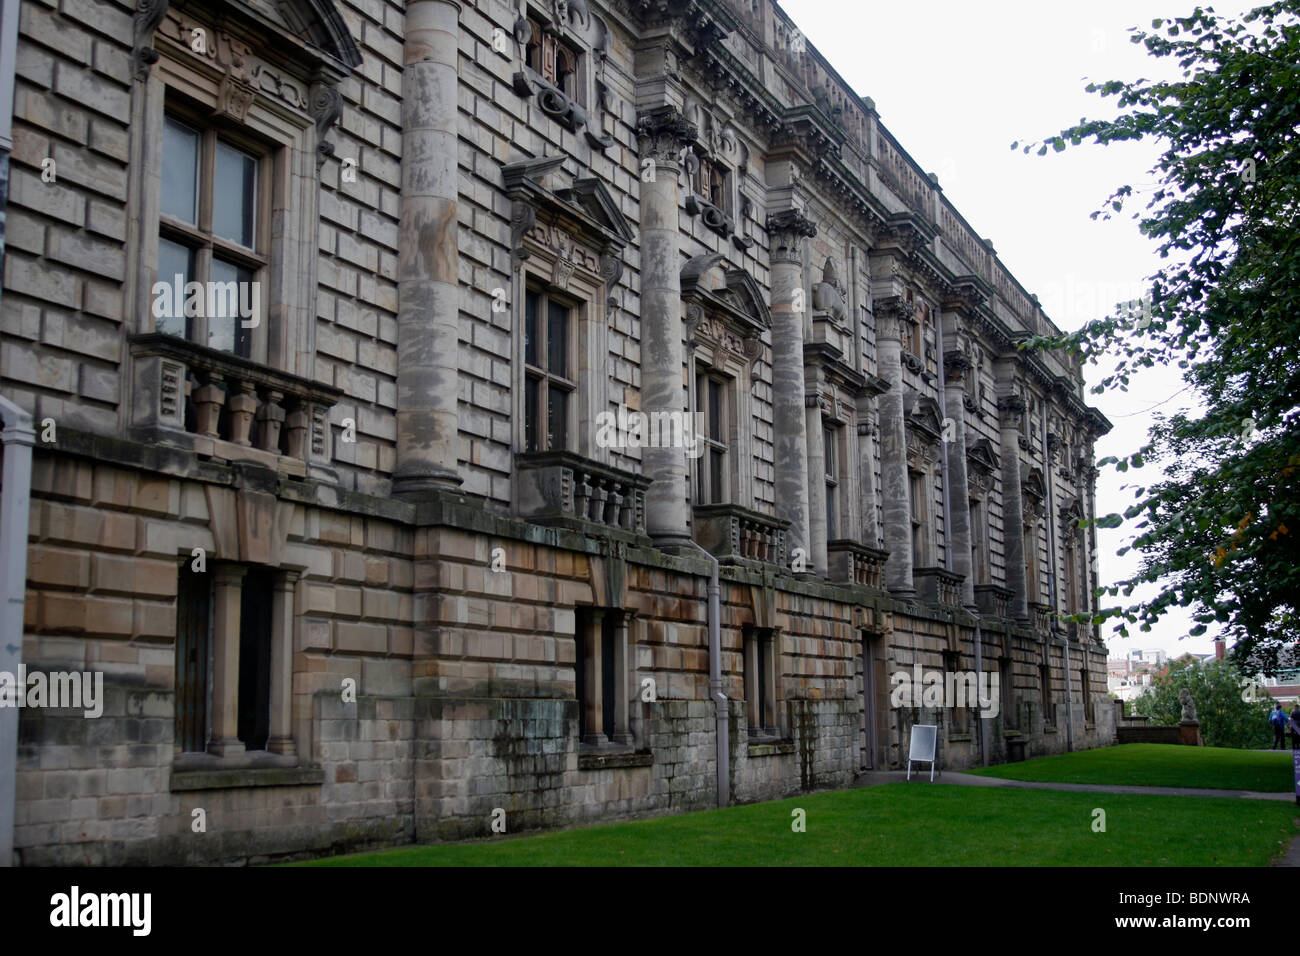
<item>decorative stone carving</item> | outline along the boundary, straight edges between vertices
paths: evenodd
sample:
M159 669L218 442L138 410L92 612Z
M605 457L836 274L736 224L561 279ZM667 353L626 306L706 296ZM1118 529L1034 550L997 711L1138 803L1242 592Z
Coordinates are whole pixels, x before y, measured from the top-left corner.
M159 55L150 43L154 33L166 14L170 0L139 0L133 15L133 48L132 52L133 74L136 80L146 80L153 64L157 62Z
M521 200L517 200L512 203L511 222L511 257L513 266L517 269L520 263L530 257L531 253L524 247L523 238L534 228L536 221L536 211L532 205Z
M816 236L816 227L814 223L797 210L790 209L770 214L767 221L767 229L770 239L769 252L772 262L800 263L802 259L802 239Z
M676 174L680 169L682 149L696 142L698 133L697 128L685 119L680 111L672 107L664 106L639 114L636 125L636 134L641 158L651 160L657 165Z
M321 166L327 157L334 156L335 146L324 138L327 130L341 118L343 106L342 96L335 87L321 82L313 83L309 93L308 111L315 123L317 142L317 165Z
M825 262L821 281L812 286L813 311L830 315L832 319L841 324L846 321L847 313L845 302L845 291L837 276L833 259L828 257Z
M915 310L915 305L901 296L889 296L875 302L874 317L876 321L877 338L901 339L904 328L903 323L911 321Z
M1014 394L1009 394L999 399L997 405L1000 421L1007 426L1018 427L1027 407L1023 398Z

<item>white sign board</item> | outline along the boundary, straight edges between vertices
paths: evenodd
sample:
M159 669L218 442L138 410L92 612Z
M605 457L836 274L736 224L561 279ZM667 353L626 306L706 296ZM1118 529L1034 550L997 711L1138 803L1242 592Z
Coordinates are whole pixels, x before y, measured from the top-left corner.
M913 761L930 763L930 780L933 781L937 736L937 725L922 725L918 724L912 726L908 763L907 779L910 780L911 765Z

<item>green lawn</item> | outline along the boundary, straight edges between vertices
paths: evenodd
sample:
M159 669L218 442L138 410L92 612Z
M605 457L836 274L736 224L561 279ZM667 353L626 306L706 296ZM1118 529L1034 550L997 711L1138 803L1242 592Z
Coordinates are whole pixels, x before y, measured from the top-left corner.
M525 836L407 848L321 860L305 865L402 866L555 866L843 865L1142 866L1264 865L1297 835L1296 808L1288 802L1137 796L899 783L867 788L811 794L787 800ZM792 832L792 809L806 810L806 833ZM1094 807L1106 811L1106 833L1093 832Z
M1220 748L1151 744L1127 744L976 769L968 772L1000 778L1029 781L1248 790L1264 792L1292 792L1294 788L1292 751L1254 751Z

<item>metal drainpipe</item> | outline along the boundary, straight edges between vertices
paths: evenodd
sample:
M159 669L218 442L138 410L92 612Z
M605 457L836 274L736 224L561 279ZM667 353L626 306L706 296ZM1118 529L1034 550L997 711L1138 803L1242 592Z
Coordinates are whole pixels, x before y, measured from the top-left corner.
M32 453L35 437L31 415L7 399L0 397L0 419L3 423L0 440L3 444L3 470L0 491L0 601L0 671L18 677L21 661L24 612ZM0 867L12 866L16 789L16 761L19 708L0 706ZM19 687L18 694L24 694L25 688Z
M729 716L727 699L722 690L720 633L720 603L719 562L713 555L691 539L688 543L710 563L710 578L708 588L708 606L707 617L710 673L709 692L715 706L715 725L717 768L717 806L724 807L729 806Z
M1054 483L1050 457L1047 446L1047 402L1043 401L1041 412L1041 437L1046 480L1049 551L1049 561L1050 601L1053 613L1051 633L1057 633L1058 585L1056 570L1056 539ZM1068 633L1063 636L1066 701L1067 752L1073 750L1073 714L1071 693L1072 681L1069 637ZM1049 672L1050 676L1050 654L1049 650Z

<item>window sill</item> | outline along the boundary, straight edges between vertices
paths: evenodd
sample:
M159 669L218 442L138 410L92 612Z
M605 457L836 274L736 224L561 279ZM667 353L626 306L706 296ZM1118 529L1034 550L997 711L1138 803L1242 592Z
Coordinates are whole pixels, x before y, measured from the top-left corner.
M1059 731L1054 727L1044 727L1043 733L1048 734L1055 734Z
M794 755L795 750L794 742L777 738L764 738L760 737L750 739L747 749L747 756L753 757Z
M295 758L288 758L260 752L226 760L207 754L184 754L177 757L173 763L169 790L173 792L279 786L307 786L324 784L324 770L318 767L299 766Z
M974 739L972 734L968 733L956 733L954 734L950 734L947 739L950 743L959 742L970 742Z
M598 748L581 745L577 764L579 770L600 770L638 768L653 766L653 753L649 751L616 750L611 752Z

